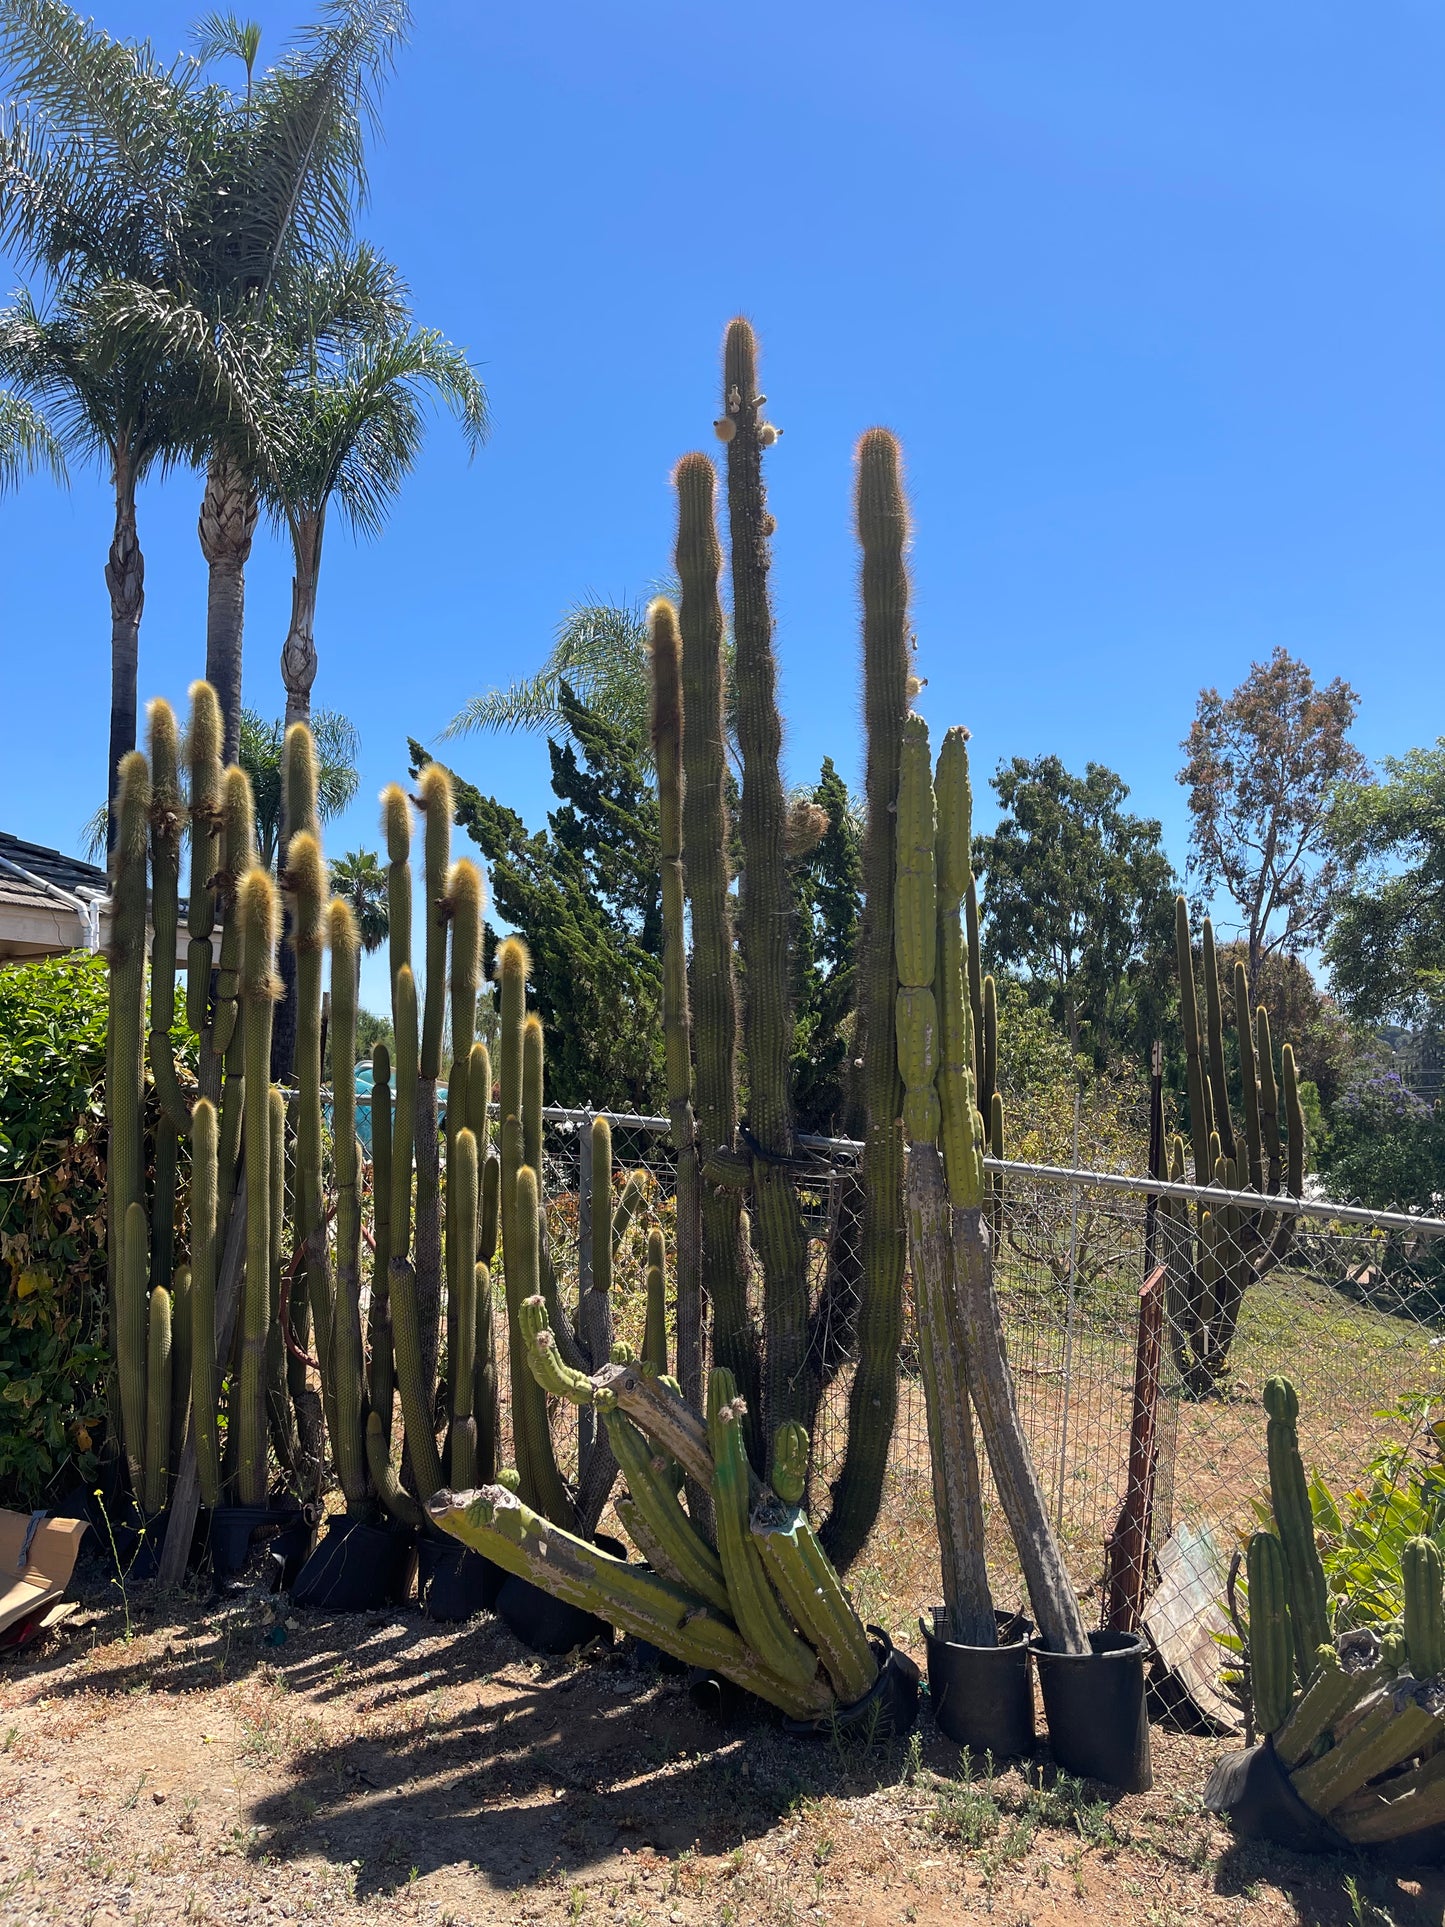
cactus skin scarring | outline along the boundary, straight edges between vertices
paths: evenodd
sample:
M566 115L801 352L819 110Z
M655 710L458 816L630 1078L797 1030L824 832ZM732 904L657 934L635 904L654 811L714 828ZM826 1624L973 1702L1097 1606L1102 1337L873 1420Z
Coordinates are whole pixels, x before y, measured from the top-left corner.
M1261 1732L1272 1734L1283 1725L1289 1713L1293 1694L1292 1647L1284 1552L1275 1534L1257 1530L1248 1542L1247 1561L1249 1588L1249 1656L1256 1724Z

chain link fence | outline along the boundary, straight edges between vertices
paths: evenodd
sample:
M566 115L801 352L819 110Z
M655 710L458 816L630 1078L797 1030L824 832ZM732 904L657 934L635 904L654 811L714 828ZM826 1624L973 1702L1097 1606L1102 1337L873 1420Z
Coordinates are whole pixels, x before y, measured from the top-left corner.
M1228 1565L1268 1495L1263 1383L1282 1371L1299 1387L1303 1457L1337 1495L1357 1485L1372 1464L1410 1435L1410 1402L1445 1397L1445 1223L1309 1200L1291 1201L1293 1228L1280 1260L1243 1294L1225 1379L1208 1398L1190 1390L1177 1295L1158 1273L1160 1205L1221 1210L1221 1195L1114 1171L991 1162L997 1284L1022 1418L1050 1514L1092 1624L1142 1623L1156 1652L1157 1710L1175 1720L1232 1726L1239 1712L1220 1677L1230 1664L1217 1636L1229 1631L1224 1602ZM910 1282L906 1277L898 1409L879 1524L848 1578L863 1615L908 1641L940 1592L929 1449ZM844 1459L852 1340L829 1327L830 1282L859 1265L856 1178L862 1146L846 1140L804 1139L813 1170L799 1181L816 1305L812 1343L828 1359L814 1436L813 1507L821 1511ZM629 1175L642 1173L643 1203L615 1256L613 1293L617 1337L641 1347L647 1230L660 1224L673 1259L675 1161L666 1118L612 1116L614 1206ZM585 1230L600 1203L590 1174L590 1113L551 1109L544 1115L545 1190L552 1260L565 1303L575 1305ZM985 1474L989 1569L998 1605L1027 1604L1016 1554ZM564 1468L575 1464L575 1443L563 1412L558 1436ZM508 1448L510 1406L502 1347L503 1429Z

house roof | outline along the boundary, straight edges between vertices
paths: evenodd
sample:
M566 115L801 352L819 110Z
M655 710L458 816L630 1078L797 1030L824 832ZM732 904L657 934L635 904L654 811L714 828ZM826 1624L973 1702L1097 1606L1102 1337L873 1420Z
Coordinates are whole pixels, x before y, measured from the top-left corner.
M98 946L107 934L108 916L99 910L86 911L86 903L108 906L109 882L105 869L0 831L0 959L33 957Z

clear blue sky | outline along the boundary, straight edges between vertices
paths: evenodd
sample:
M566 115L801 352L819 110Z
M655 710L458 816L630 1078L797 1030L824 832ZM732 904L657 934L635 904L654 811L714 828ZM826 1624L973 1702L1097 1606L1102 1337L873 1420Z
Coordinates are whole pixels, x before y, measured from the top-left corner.
M441 422L379 545L332 538L321 587L317 700L349 713L363 734L363 794L328 846L376 845L376 792L405 769L405 735L431 739L472 691L537 667L561 609L581 594L638 595L669 565L671 462L711 440L721 328L739 310L760 328L770 415L787 430L768 468L778 527L774 576L791 776L807 778L827 752L852 776L860 755L849 451L862 428L883 421L904 438L916 516L916 623L929 719L970 724L981 774L1014 752L1112 764L1185 860L1178 746L1202 683L1231 686L1278 642L1361 691L1360 745L1377 757L1445 732L1445 250L1441 250L1445 19L1423 0L1255 6L819 4L417 0L418 26L389 88L366 225L410 277L420 316L469 346L491 389L495 435L474 465ZM0 824L67 849L98 799L107 717L106 487L81 475L67 496L40 482L0 505L4 740ZM149 573L140 690L180 698L203 662L204 570L194 534L200 484L183 475L146 490L140 510ZM270 536L258 542L248 585L246 701L280 713L278 654L289 613L289 562ZM537 823L548 800L542 743L523 738L465 745L453 760ZM101 25L179 50L194 10L163 0L93 0ZM263 59L305 12L266 3Z

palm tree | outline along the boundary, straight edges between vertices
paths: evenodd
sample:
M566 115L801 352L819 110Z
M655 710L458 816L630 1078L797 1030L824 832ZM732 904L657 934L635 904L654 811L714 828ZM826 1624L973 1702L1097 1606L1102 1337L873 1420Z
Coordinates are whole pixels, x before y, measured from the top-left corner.
M252 709L242 709L238 761L250 777L255 803L257 845L262 865L275 868L283 832L283 754L286 725L280 720L267 720ZM318 710L310 720L318 765L317 810L323 824L341 813L354 800L359 784L358 758L361 741L348 718L330 710Z
M0 389L0 496L15 487L27 475L44 467L57 482L66 480L64 453L43 416L22 397Z
M493 689L472 697L441 733L444 739L491 731L535 731L567 737L569 732L561 701L564 682L589 708L597 709L625 729L632 740L645 745L650 739L650 663L645 603L635 602L614 605L588 600L574 605L565 613L546 661L537 673L504 689Z
M311 352L289 375L272 404L277 424L264 496L272 516L290 535L294 561L292 616L281 657L287 723L309 720L317 661L314 624L324 533L332 504L354 531L371 536L379 533L391 502L414 463L423 439L428 392L454 412L473 451L484 441L488 423L485 392L464 352L433 330L394 328L345 340L337 353Z
M330 865L330 876L333 893L349 903L355 915L363 951L370 955L386 942L389 928L386 872L375 852L367 850L350 851Z
M247 66L244 96L203 80L198 60L160 66L148 45L116 43L59 0L0 0L0 61L23 105L19 119L0 136L0 234L62 294L69 319L85 317L90 374L131 391L139 383L175 398L181 411L163 425L150 410L146 426L161 442L149 450L127 421L105 436L117 487L117 536L110 573L122 656L133 643L143 580L133 516L134 488L158 454L198 459L208 468L201 540L212 574L208 600L207 670L221 694L228 759L239 746L243 573L256 513L252 486L256 423L245 406L266 381L267 324L284 311L292 273L340 245L364 185L363 137L379 80L408 24L407 0L325 0L320 19L277 66L256 80L257 29L215 16L202 27L202 53L236 52ZM112 746L134 746L133 695L127 720L123 686Z

